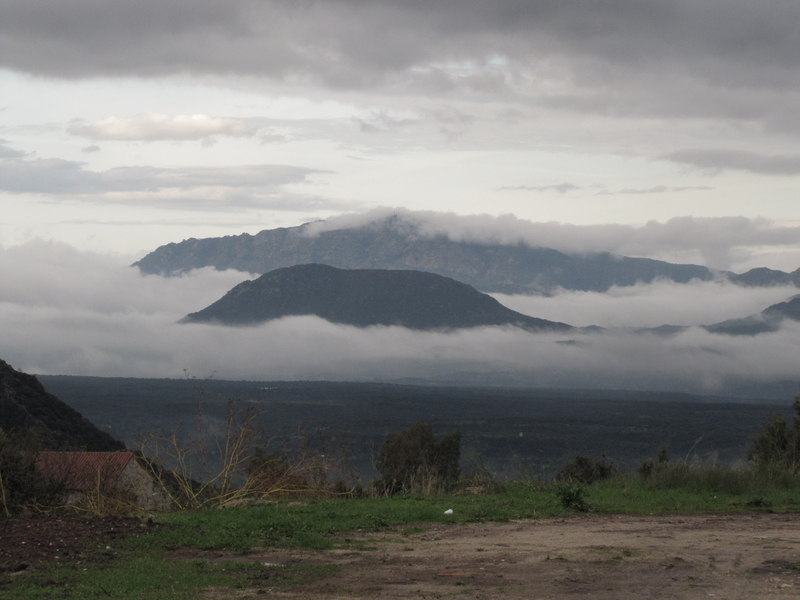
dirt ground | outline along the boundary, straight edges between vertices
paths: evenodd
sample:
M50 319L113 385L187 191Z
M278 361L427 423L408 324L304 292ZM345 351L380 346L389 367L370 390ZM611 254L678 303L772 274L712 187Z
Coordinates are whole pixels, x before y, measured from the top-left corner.
M76 515L52 517L25 514L0 520L0 573L21 572L42 562L61 561L103 562L113 557L110 547L118 537L140 531L146 531L156 526L152 522L144 523L139 519L122 517L86 518Z
M340 540L344 548L325 552L293 552L265 548L246 555L224 552L178 551L173 559L202 558L214 563L232 560L268 563L252 589L207 592L207 600L258 598L339 600L355 598L422 599L447 598L564 600L582 598L725 599L800 598L800 514L755 513L731 515L651 517L611 516L580 516L565 520L526 521L462 526L423 525L416 528L396 528L372 534L348 534ZM105 547L118 537L154 527L134 519L100 519L21 517L7 520L0 526L0 570L7 573L34 568L38 562L68 560L98 564L112 559L113 552ZM286 565L340 564L340 575L292 589L270 589L271 569L277 576Z
M592 516L561 520L530 521L457 527L426 526L416 533L400 530L348 537L351 548L321 553L265 550L247 558L278 566L293 563L332 563L343 565L339 577L319 581L294 592L270 590L268 586L244 593L284 599L417 598L538 599L619 598L672 599L718 598L755 600L763 598L800 597L800 514L760 514L656 517ZM234 596L208 594L209 599L243 597L241 591Z

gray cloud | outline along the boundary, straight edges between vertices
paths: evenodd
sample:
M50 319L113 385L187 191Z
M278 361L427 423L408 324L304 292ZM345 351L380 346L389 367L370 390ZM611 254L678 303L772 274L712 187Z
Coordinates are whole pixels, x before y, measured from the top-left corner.
M120 167L98 172L88 170L82 163L58 159L12 159L0 160L0 191L19 193L31 193L78 196L85 200L139 204L147 202L166 203L173 207L213 209L214 206L229 208L248 205L264 205L273 208L310 209L336 205L335 201L285 192L280 186L304 182L316 170L282 165L248 165L228 167L188 167L170 168L146 166Z
M765 0L757 5L726 0L585 1L581 0L499 0L491 2L392 0L331 0L288 3L283 0L232 0L223 6L212 0L133 0L123 3L83 0L65 5L54 0L1 0L0 65L21 71L58 77L196 75L208 74L265 76L295 81L317 80L336 87L420 85L439 94L461 89L472 93L503 94L533 85L532 96L549 106L607 114L717 116L760 121L777 128L800 128L795 111L800 81L800 46L797 42L800 6L783 0Z
M4 285L0 288L1 358L30 372L159 377L181 377L184 369L200 375L214 373L220 378L277 379L385 379L418 377L441 381L452 380L469 371L475 378L492 377L529 385L584 386L713 391L730 378L767 381L795 378L800 326L790 323L780 332L746 339L716 336L695 328L671 338L624 333L568 336L536 335L512 328L484 328L444 334L381 327L362 329L334 325L311 317L284 319L253 328L226 328L202 325L175 326L177 318L210 302L248 275L207 269L179 278L144 277L123 264L128 260L77 252L62 244L39 242L0 251ZM652 301L663 292L677 300L684 293L680 285L668 290L655 287L630 291L630 296L608 300L617 303L623 322L627 313L638 323L661 311ZM753 302L752 291L732 287L718 290L722 312ZM570 294L560 299L572 307L570 316L577 317L586 309L585 299ZM699 297L712 297L712 291L690 286L682 303L687 307Z
M26 153L11 148L7 145L7 141L0 138L0 159L15 159L24 157Z
M643 225L604 224L583 226L551 222L536 223L508 215L497 216L481 215L462 216L448 213L382 208L363 213L345 215L315 223L306 230L310 236L323 231L362 226L381 222L389 216L397 217L395 226L413 234L429 237L444 235L454 240L479 243L513 245L520 244L553 248L569 253L599 252L604 251L625 255L650 257L688 262L700 262L712 268L728 270L734 262L749 260L753 255L750 248L800 246L800 226L779 226L768 220L739 217L676 217L664 222L650 221Z
M724 170L741 170L759 174L778 175L795 175L800 174L800 155L767 155L749 151L718 149L696 149L694 150L680 150L664 155L662 159L689 165L713 172L718 172Z
M98 152L102 149L99 146L92 144L81 149L81 152L86 153L91 153Z

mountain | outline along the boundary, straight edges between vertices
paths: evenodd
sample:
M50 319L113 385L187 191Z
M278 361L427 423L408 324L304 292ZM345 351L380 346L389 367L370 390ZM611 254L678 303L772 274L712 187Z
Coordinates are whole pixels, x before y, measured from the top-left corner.
M737 284L747 287L767 287L783 285L794 285L800 288L800 268L791 273L761 267L752 269L742 274L729 274L728 279Z
M506 308L493 298L466 284L432 273L409 270L346 270L319 264L307 264L274 270L252 281L246 281L234 287L221 299L202 310L184 317L183 323L209 322L227 325L250 325L291 315L316 315L331 322L364 327L374 325L395 325L421 330L501 325L513 325L536 331L566 331L572 329L569 325L530 317Z
M45 390L41 383L33 376L16 370L0 359L0 429L8 433L23 433L34 429L45 449L60 450L110 451L125 449L125 445L97 428L79 413Z
M780 327L783 320L788 319L800 321L800 294L784 302L772 305L760 313L743 318L727 320L713 325L705 326L705 329L712 333L731 335L755 335L777 331Z
M255 235L244 234L219 238L190 239L161 246L134 264L145 274L173 275L208 266L221 270L232 269L254 273L263 273L292 265L315 263L350 269L398 269L428 271L466 283L484 292L515 293L546 293L559 287L570 290L606 292L612 286L628 286L661 278L685 284L693 279L710 280L720 275L702 266L674 264L651 259L623 257L607 253L571 255L552 249L522 245L487 244L453 241L443 235L427 237L399 217L392 217L363 227L314 233L313 224L262 231Z

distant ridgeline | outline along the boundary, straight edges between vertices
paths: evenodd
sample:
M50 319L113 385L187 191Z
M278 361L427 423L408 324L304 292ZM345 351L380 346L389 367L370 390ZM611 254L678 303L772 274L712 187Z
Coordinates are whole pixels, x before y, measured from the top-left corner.
M773 332L779 330L785 319L800 321L800 294L784 302L772 305L760 313L743 318L727 320L713 325L705 326L705 329L712 333L731 335L755 335Z
M723 277L745 286L800 285L800 269L791 273L762 268L752 270L742 275L714 272L703 266L668 263L651 259L624 257L606 253L571 255L552 249L522 245L487 244L453 241L443 235L427 238L397 216L361 227L313 233L312 224L262 231L255 235L246 234L218 238L190 239L161 246L134 264L145 274L173 275L199 268L211 266L219 270L232 269L259 274L294 265L314 263L349 269L396 269L425 271L449 277L490 293L546 293L557 288L603 292L614 286L629 286L641 282L649 283L658 278L684 283L697 279L705 281Z
M346 270L318 264L309 264L278 269L235 286L222 298L201 311L187 315L181 322L209 322L227 325L250 325L287 316L316 315L331 322L365 327L373 325L398 326L422 330L511 325L534 331L568 331L574 329L570 325L527 316L509 309L490 296L479 292L469 285L436 274L410 270Z
M96 427L75 410L45 390L36 377L16 370L0 359L0 429L11 434L33 431L44 449L61 450L110 451L125 449L125 445Z

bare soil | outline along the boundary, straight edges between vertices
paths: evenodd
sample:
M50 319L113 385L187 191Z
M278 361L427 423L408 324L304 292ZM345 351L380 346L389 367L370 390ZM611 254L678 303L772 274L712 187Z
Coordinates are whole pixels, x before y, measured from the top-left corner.
M259 582L260 588L227 593L209 592L207 598L268 597L294 599L396 598L557 599L597 598L603 599L638 598L678 599L715 598L756 600L763 598L800 597L800 514L753 513L732 515L644 517L620 516L592 516L569 519L483 524L462 527L424 526L416 532L400 529L341 538L345 548L327 552L292 552L264 549L245 558L275 565L332 563L343 566L338 577L314 582L293 591L269 589L269 577ZM225 553L214 553L208 560L231 560Z
M78 515L50 516L23 514L23 515L0 520L0 573L20 572L38 564L56 561L103 562L113 557L113 544L119 537L141 531L146 531L158 525L143 522L137 518L115 517L83 517Z

